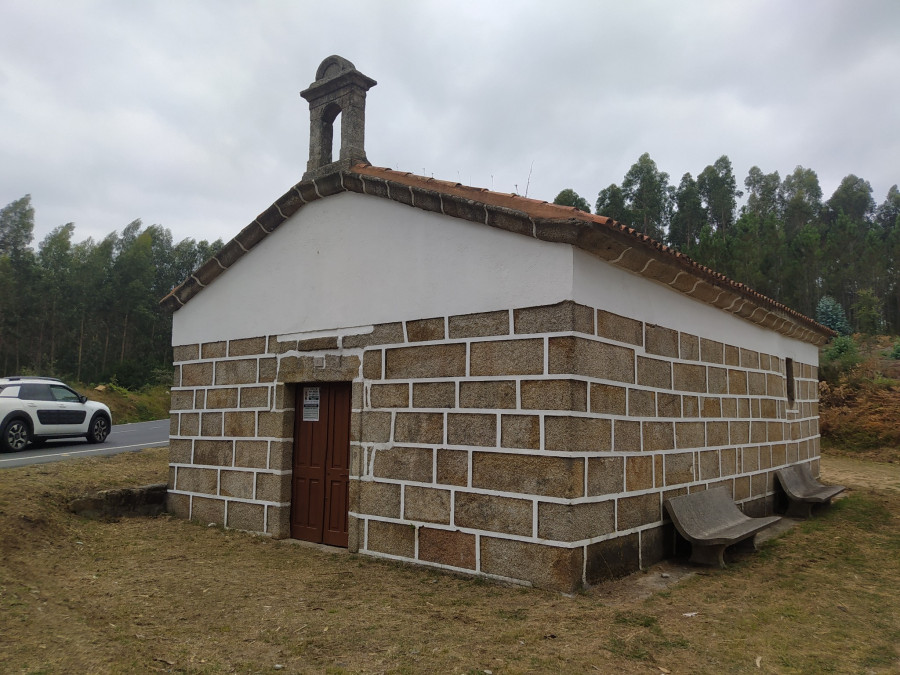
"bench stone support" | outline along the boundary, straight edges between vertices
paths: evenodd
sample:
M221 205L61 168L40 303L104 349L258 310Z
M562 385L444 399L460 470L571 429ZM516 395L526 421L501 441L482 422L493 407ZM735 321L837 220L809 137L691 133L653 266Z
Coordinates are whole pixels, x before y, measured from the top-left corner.
M812 516L813 502L796 500L789 497L789 502L784 515L789 518L802 519L808 519Z
M724 560L724 552L728 545L702 545L692 543L690 562L695 564L709 566L716 566L722 568L726 567Z
M732 546L736 549L745 552L756 552L757 550L755 533L752 536L731 544L705 545L692 542L691 554L689 561L695 564L725 568L724 554L726 549Z
M736 545L745 550L756 551L755 534L781 519L777 516L752 518L743 514L734 503L728 490L723 486L672 498L665 501L665 506L678 532L692 545L690 561L702 565L725 567L724 552L730 545Z
M808 464L804 463L790 466L780 469L776 473L777 479L789 501L785 515L792 518L807 519L811 517L813 506L817 504L829 504L831 499L845 490L844 486L829 486L819 483L812 475Z

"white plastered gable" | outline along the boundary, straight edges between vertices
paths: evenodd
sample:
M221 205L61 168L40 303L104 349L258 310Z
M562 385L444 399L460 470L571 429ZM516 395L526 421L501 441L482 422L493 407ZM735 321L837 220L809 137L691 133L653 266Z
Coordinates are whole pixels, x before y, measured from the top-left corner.
M341 329L388 322L555 303L572 297L573 247L563 244L544 242L480 224L412 208L387 200L347 192L308 204L173 315L173 345L241 338L252 335L273 335Z

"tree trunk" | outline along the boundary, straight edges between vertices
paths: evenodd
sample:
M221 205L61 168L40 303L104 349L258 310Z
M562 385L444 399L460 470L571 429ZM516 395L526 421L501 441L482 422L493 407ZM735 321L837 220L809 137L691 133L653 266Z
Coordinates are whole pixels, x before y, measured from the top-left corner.
M128 320L128 313L126 312L124 319L123 326L123 330L121 350L120 357L120 363L124 362L125 358L125 351L127 330Z
M15 347L15 370L16 374L20 374L20 326L21 328L20 316L17 315L16 320L16 329L15 336L16 334Z
M109 325L107 322L106 327L106 333L101 366L101 374L105 373L106 364L108 352L109 342Z
M76 380L80 382L81 380L82 355L83 351L84 331L84 309L82 312L80 328L80 333L78 349L77 368Z
M44 328L45 324L42 320L40 323L40 329L36 353L34 361L35 365L35 369L37 372L41 372L43 350Z
M50 357L49 364L51 371L55 371L55 346L56 324L56 298L55 296L51 308L50 335Z

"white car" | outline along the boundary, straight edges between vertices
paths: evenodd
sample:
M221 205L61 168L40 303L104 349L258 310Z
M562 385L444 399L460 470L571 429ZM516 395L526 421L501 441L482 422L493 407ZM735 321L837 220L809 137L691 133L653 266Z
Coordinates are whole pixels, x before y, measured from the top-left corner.
M22 376L0 378L0 451L10 452L23 450L28 443L39 444L48 439L84 436L90 443L103 443L111 431L111 416L109 408L105 404L90 400L76 392L59 380L51 378Z

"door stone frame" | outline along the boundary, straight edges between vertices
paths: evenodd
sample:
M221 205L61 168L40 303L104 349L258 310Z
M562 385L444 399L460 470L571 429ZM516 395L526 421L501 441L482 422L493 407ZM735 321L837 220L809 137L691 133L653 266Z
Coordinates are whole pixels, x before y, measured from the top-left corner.
M284 537L290 537L290 513L293 503L292 489L295 416L300 387L305 384L340 382L349 382L351 386L350 421L349 433L350 439L348 513L359 512L360 500L359 479L364 473L364 453L359 443L362 436L362 416L364 383L362 375L362 360L360 355L354 354L331 353L323 356L289 355L279 357L275 381L275 414L279 415L278 425L281 429L281 436L289 443L291 450L290 479L284 482L286 493L281 496L282 503L288 503L285 512L288 520ZM348 515L348 550L352 552L358 551L363 533L359 531L357 518Z

